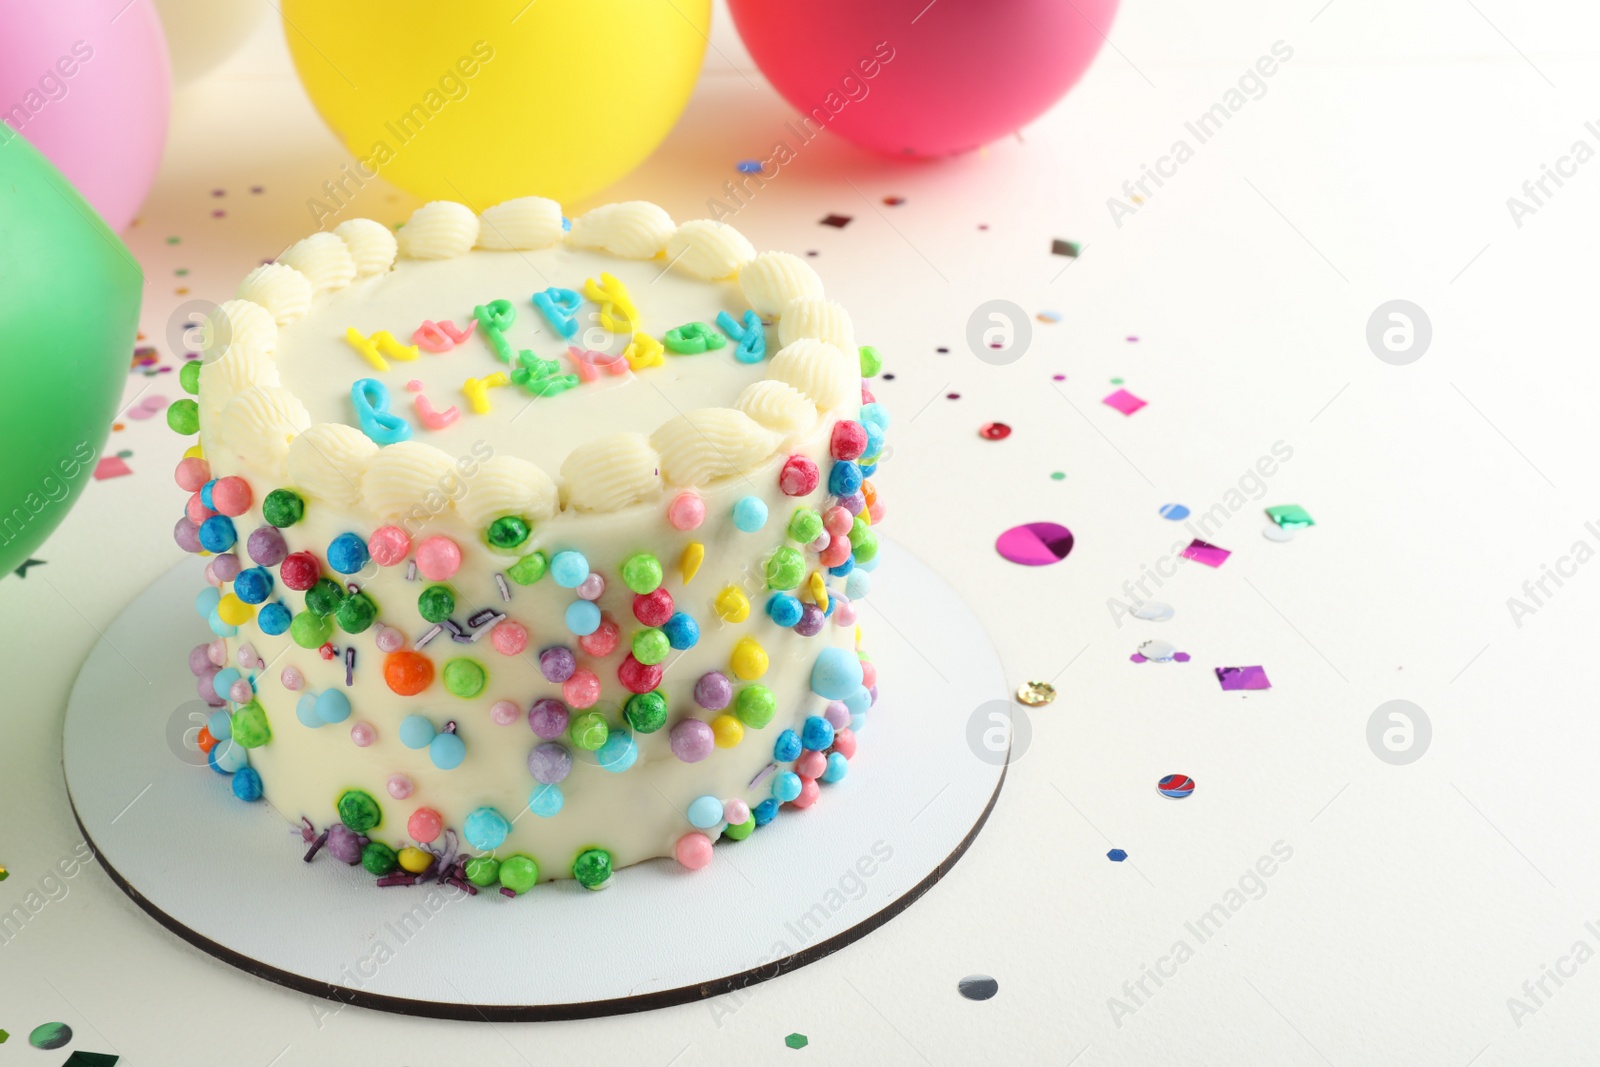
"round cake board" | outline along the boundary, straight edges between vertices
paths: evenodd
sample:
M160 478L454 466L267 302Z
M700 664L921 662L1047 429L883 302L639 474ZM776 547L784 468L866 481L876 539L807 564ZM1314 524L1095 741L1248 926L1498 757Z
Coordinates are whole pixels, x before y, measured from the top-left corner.
M588 892L571 879L540 885L518 899L484 891L472 898L446 885L377 888L371 876L322 854L309 866L300 861L307 846L268 805L236 801L227 778L200 766L193 739L206 714L186 667L188 650L211 635L191 606L204 580L201 560L187 559L150 586L107 629L79 672L66 712L63 757L69 795L80 827L113 881L160 924L216 958L290 988L345 1003L420 1016L498 1021L584 1018L644 1010L735 992L836 952L905 910L951 868L982 828L1003 783L1005 751L994 751L993 724L979 706L1006 698L1003 668L979 621L945 582L904 549L885 543L872 597L861 602L861 623L882 682L846 779L824 788L812 809L785 812L743 842L720 842L709 867L693 873L664 858L622 869L605 892Z

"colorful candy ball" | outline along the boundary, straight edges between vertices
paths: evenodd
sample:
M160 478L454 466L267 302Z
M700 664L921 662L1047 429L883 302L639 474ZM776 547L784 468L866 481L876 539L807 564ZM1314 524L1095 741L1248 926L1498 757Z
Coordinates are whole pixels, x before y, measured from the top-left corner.
M687 869L698 870L707 866L711 861L713 853L713 843L705 833L691 832L680 837L674 847L675 858Z
M820 474L816 463L804 455L791 455L785 462L779 474L779 485L782 492L791 497L807 496L816 491L820 481Z
M685 763L695 763L709 756L715 746L713 732L707 723L691 718L682 720L672 727L669 736L671 750L676 757Z

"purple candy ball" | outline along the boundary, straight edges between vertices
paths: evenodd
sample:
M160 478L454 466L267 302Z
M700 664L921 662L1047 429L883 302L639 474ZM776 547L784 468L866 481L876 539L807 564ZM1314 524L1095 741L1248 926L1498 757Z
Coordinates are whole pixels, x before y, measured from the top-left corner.
M827 706L824 712L824 717L836 731L848 726L852 716L847 707L840 701L832 701Z
M850 494L838 498L838 504L843 507L852 515L858 515L867 507L864 496L859 490Z
M528 722L530 727L537 736L546 739L554 739L563 736L567 730L569 719L568 709L561 701L551 698L541 698L533 703L528 712Z
M248 538L246 548L248 554L255 563L264 567L275 567L287 556L287 547L283 536L279 530L269 525L264 525L253 531Z
M361 861L363 847L368 839L350 830L341 823L336 823L329 827L325 850L335 858L345 863L353 865Z
M714 736L711 728L706 722L691 718L679 722L670 729L670 745L674 755L685 763L697 763L710 754L714 746Z
M820 633L823 628L825 620L825 613L814 604L807 604L803 606L802 618L793 628L794 632L805 637L811 637Z
M694 696L697 704L707 710L717 711L727 707L732 697L732 687L728 678L719 671L711 671L701 676L695 685Z
M563 645L544 649L540 654L539 663L541 673L547 681L558 684L570 679L576 668L576 658L571 650Z
M203 643L194 647L189 654L189 668L192 674L197 676L208 671L215 673L215 668L209 658L208 644Z
M195 553L201 550L198 534L198 525L185 516L175 524L173 532L175 542L180 549L188 553Z
M214 665L208 663L207 668L196 675L196 692L209 706L220 707L226 702L215 693L214 679L219 669Z
M546 742L535 747L528 755L528 766L531 774L538 782L546 784L555 784L564 780L570 772L572 764L571 755L563 745L553 742Z
M241 568L240 561L235 553L227 552L216 556L213 560L211 566L216 577L223 581L231 581L236 578Z
M878 697L878 687L874 685L868 689L870 700L869 708L877 703Z

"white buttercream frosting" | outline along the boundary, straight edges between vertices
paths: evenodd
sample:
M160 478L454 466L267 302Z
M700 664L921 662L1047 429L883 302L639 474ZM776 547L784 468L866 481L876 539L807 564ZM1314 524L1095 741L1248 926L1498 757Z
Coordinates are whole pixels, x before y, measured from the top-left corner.
M555 201L540 197L524 197L507 201L486 209L481 216L482 223L478 237L478 247L493 250L532 250L550 247L561 241L564 234L561 206Z
M667 239L665 252L674 269L705 280L722 280L734 277L744 266L756 257L755 247L741 233L728 224L708 219L686 221Z
M466 478L466 490L456 501L456 511L469 525L486 528L494 519L507 515L516 515L536 522L551 518L559 509L558 487L548 474L538 466L514 456L496 455L483 462L475 473Z
M222 445L265 472L282 472L291 441L311 423L304 406L294 394L284 388L255 386L241 391L225 405L220 416Z
M399 250L408 257L418 259L446 259L465 255L479 239L480 220L466 205L448 201L434 201L417 208L398 233Z
M751 470L771 456L779 443L779 435L764 427L742 411L731 408L705 408L685 413L668 421L650 436L650 442L660 454L662 473L667 480L677 486L704 487L719 479Z
M807 338L819 340L832 344L847 355L858 352L850 316L840 304L821 297L801 297L790 301L783 307L778 324L779 348Z
M822 297L823 285L815 271L800 258L785 252L763 252L739 270L738 281L743 295L758 315L769 319L778 316L789 301L805 297Z
M761 425L786 438L799 434L809 433L816 425L818 417L817 406L808 396L785 382L773 378L750 384L739 396L734 406L744 412Z
M402 441L381 448L369 462L361 482L362 504L383 521L396 521L420 507L425 515L440 510L444 505L435 506L434 500L442 499L447 503L450 495L459 485L455 461L439 448L416 441Z
M579 511L610 512L655 497L661 492L660 457L643 434L624 432L596 439L579 446L564 461L561 472L567 486L566 497L569 506Z
M323 423L308 427L290 443L286 459L286 468L290 483L303 494L344 507L353 507L361 498L361 473L378 451L378 446L357 428L343 424Z
M392 267L398 252L398 242L393 232L388 227L369 219L359 218L345 221L334 228L333 233L344 241L355 264L358 276L363 277L384 273Z
M574 247L603 250L628 259L648 259L664 251L676 227L666 211L653 203L641 201L628 201L600 206L573 220L568 240Z
M228 325L227 336L217 339L224 350L231 346L237 346L265 354L272 354L277 349L278 327L271 313L261 306L249 301L236 299L223 302L218 308Z
M309 309L313 295L313 286L305 276L286 264L270 263L256 268L242 281L238 294L239 299L260 305L268 311L278 325L283 325L303 317Z
M784 347L772 360L769 370L771 377L786 382L809 397L821 412L831 411L852 401L859 402L860 390L859 369L835 346L824 341L802 339Z
M357 267L349 249L342 238L332 233L315 233L297 242L278 256L278 261L300 272L311 283L314 296L349 285L356 277Z

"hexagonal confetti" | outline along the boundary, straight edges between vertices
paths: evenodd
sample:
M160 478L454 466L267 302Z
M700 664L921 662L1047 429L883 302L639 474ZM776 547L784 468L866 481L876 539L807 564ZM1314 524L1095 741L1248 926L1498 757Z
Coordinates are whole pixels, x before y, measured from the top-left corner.
M1107 856L1111 861L1119 863L1125 861L1128 855L1126 851L1119 848L1114 848L1108 851Z
M798 1050L805 1047L808 1043L808 1039L805 1035L798 1033L792 1033L785 1038L785 1043L789 1048Z

